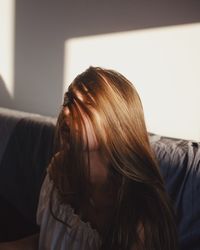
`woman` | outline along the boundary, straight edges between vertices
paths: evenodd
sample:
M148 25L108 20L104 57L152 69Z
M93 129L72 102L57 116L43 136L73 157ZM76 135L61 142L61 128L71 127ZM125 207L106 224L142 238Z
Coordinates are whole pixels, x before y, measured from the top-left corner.
M176 225L173 210L164 186L163 180L160 174L157 162L151 149L145 124L142 105L136 90L130 82L122 75L112 70L108 70L97 67L91 67L75 78L65 95L64 103L57 121L55 154L48 168L47 174L41 190L37 216L37 220L41 227L39 241L39 249L100 250L177 250L177 238Z

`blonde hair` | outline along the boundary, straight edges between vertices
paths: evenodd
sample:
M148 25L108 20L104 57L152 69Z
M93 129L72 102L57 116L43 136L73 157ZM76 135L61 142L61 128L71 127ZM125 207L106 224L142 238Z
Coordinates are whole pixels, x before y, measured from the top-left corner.
M110 178L117 187L117 197L115 205L115 210L109 227L102 236L103 240L102 249L117 250L130 250L133 242L137 245L137 249L158 250L173 250L177 249L177 236L176 227L173 210L164 186L163 180L160 174L159 168L153 152L150 145L143 112L142 104L138 94L131 82L118 72L98 67L89 67L86 71L76 77L69 87L65 96L66 100L65 104L70 109L70 119L69 126L66 125L62 108L58 119L57 126L56 149L62 156L59 160L55 160L51 167L50 171L55 184L63 198L63 202L70 202L78 212L83 201L89 199L89 192L90 188L89 183L90 174L89 161L89 151L87 145L87 160L83 155L83 135L85 130L85 126L80 111L81 110L88 116L92 123L97 140L100 146L99 151L101 155L109 160L108 170L110 174ZM144 243L138 238L137 226L141 222L144 228ZM70 184L70 194L68 185L66 183ZM77 94L81 95L81 99Z

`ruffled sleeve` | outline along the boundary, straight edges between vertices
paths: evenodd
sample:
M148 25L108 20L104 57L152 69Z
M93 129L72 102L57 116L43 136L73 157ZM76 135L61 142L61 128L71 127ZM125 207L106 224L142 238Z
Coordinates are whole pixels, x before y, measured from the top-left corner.
M50 175L49 177L48 171L46 175L46 176L43 182L40 192L39 202L38 205L36 219L38 225L41 225L41 223L44 211L45 211L45 207L46 209L48 205L49 207L50 196L51 190L52 192L53 185L53 181L50 180Z
M90 222L84 222L80 219L79 215L75 214L74 210L70 204L60 204L58 197L58 192L56 188L54 189L53 181L50 177L48 172L41 187L39 202L37 212L37 224L40 225L40 229L39 250L64 250L68 249L73 250L99 250L101 245L101 239L97 231L91 227ZM50 211L50 199L52 199L52 207L55 217L53 217ZM54 218L60 219L58 220Z

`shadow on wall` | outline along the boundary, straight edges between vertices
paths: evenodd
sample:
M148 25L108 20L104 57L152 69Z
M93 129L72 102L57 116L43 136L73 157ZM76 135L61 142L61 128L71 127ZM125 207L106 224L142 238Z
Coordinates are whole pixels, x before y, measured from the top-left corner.
M85 36L149 28L196 22L200 21L200 17L199 13L200 7L200 2L195 0L187 1L178 1L180 0L166 1L154 0L148 2L144 0L137 1L133 0L122 1L118 0L102 1L93 0L77 1L68 1L64 0L56 1L17 0L16 2L15 25L15 57L14 73L15 77L14 96L13 104L16 109L48 115L55 116L62 101L64 74L63 70L64 66L64 45L65 41L71 38Z
M2 107L13 108L13 99L10 95L6 87L6 85L1 75L0 76L0 99L1 105Z

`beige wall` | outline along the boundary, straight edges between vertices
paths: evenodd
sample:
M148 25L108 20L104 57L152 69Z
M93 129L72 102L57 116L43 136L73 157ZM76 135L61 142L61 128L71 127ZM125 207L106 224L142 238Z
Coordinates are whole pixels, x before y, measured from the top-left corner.
M0 40L5 42L0 42L0 106L9 107L25 111L39 113L49 115L56 116L60 105L62 101L63 90L63 86L66 80L70 78L70 69L74 70L73 67L78 67L69 60L71 51L66 49L66 43L78 39L86 37L92 37L95 35L116 34L120 32L132 32L140 30L144 31L149 29L196 23L200 21L200 2L195 0L182 1L176 0L166 1L154 0L150 1L140 0L117 0L103 1L92 0L74 1L28 0L24 1L20 0L7 0L11 5L4 7L5 0L0 0ZM190 130L195 131L195 135L190 135L184 131L180 134L165 130L169 125L162 121L162 117L151 114L153 109L148 109L148 101L141 91L139 75L135 74L138 77L130 76L137 85L144 100L145 110L150 130L168 135L194 138L198 137L199 130L191 126ZM2 13L5 9L9 12L10 7L10 22L4 19L2 24ZM149 116L159 120L156 126L152 125ZM125 61L122 65L131 71L133 66ZM127 73L122 66L116 68L126 75ZM191 83L192 88L197 87L195 94L199 89L199 85ZM156 71L161 72L165 66L163 63ZM80 65L84 65L85 59L80 57ZM97 64L99 61L92 61L88 64ZM139 68L142 75L146 69ZM141 50L142 60L146 57ZM169 115L172 110L165 110ZM155 91L148 93L153 96ZM174 120L168 123L177 123ZM116 60L121 60L121 58L116 57ZM194 74L196 74L196 68L194 68ZM186 72L182 71L183 77ZM179 82L177 86L179 87L181 83ZM195 98L191 95L191 100ZM4 31L7 24L8 28ZM112 67L111 62L108 66ZM106 52L104 51L106 61ZM6 58L8 54L10 59ZM154 57L151 62L154 63ZM114 69L117 66L113 64ZM159 127L164 129L156 129Z

